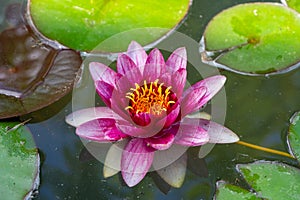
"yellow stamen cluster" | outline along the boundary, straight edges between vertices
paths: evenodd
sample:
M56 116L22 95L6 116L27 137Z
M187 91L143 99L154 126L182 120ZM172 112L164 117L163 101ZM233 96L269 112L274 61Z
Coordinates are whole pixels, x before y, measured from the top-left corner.
M145 80L144 82L145 83L141 86L136 83L135 84L135 88L133 88L129 89L133 92L128 92L126 98L130 99L129 104L125 109L136 114L141 113L150 113L154 115L160 115L170 107L170 104L174 104L176 102L172 100L170 100L170 94L172 93L171 88L171 87L172 86L168 87L163 86L163 83L159 84L158 83L158 79L148 84Z

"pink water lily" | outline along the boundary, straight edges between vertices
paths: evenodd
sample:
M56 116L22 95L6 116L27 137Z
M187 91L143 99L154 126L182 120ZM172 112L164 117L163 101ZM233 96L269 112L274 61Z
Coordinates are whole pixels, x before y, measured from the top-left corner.
M101 142L108 142L125 141L120 157L116 161L120 166L122 176L127 185L131 187L139 183L144 177L152 165L155 152L163 152L168 149L174 144L188 147L193 146L199 146L209 142L228 143L237 141L238 137L228 129L216 123L203 119L188 118L187 115L198 110L210 100L224 85L226 78L220 75L210 77L200 81L185 90L187 57L185 48L178 48L169 57L166 62L158 49L153 49L148 55L142 47L136 42L131 42L126 52L119 55L117 61L117 72L103 64L95 62L90 63L89 68L98 93L107 107L94 108L92 112L88 109L76 112L67 117L67 122L77 127L76 132L80 137L90 140ZM73 118L76 113L77 123ZM227 139L222 139L222 133Z

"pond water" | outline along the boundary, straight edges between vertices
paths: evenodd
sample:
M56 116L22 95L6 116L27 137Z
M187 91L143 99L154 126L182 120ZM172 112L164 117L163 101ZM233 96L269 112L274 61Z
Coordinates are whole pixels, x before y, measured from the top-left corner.
M173 188L166 194L160 191L154 183L155 173L148 174L144 180L134 188L129 188L122 182L122 178L118 175L107 179L103 178L102 172L103 164L90 156L85 149L79 137L74 134L75 129L65 123L65 116L72 112L71 93L57 102L43 109L22 117L22 119L31 117L32 121L28 125L33 134L41 154L42 161L41 170L41 184L36 199L46 200L61 199L141 199L189 199L212 199L215 191L215 182L220 179L239 185L246 186L241 177L236 171L235 165L239 163L248 163L257 160L278 160L295 166L293 161L284 157L250 149L236 144L218 145L203 159L195 161L199 148L193 148L189 150L190 159L189 166L183 186L177 190ZM289 120L293 113L300 110L300 68L287 73L266 77L262 76L258 77L245 76L226 71L219 71L228 78L225 85L227 104L225 125L238 134L243 141L287 152L286 136ZM200 41L203 32L208 21L221 10L237 4L256 1L236 0L194 0L186 19L178 30L195 40ZM201 78L190 71L188 78L192 81L196 81Z

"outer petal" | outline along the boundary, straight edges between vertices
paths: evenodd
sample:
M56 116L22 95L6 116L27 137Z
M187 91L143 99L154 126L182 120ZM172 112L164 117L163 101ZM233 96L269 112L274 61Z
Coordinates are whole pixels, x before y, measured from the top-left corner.
M238 141L239 141L239 137L233 132L229 129L219 124L212 121L207 120L203 119L200 119L200 125L208 132L209 136L209 143L234 143Z
M143 139L134 138L127 144L123 152L121 162L121 169L123 178L127 185L130 187L134 186L140 182L145 176L152 164L154 155L154 150L151 148L146 146L146 145Z
M90 73L92 77L95 82L98 81L102 81L106 82L111 85L115 87L116 80L118 80L121 76L110 68L105 65L101 63L95 62L91 62L89 65L89 67Z
M186 172L187 164L187 155L185 152L180 158L172 163L168 166L162 169L160 169L156 171L161 177L166 182L173 187L178 188L180 188L182 185L183 184Z
M113 119L97 119L95 120L89 121L79 126L76 130L76 134L83 138L84 138L95 141L101 142L116 141L122 138L124 138L128 136L126 135L116 128L116 121Z
M115 143L110 147L106 155L105 161L103 169L103 174L105 178L110 177L116 174L120 171L121 171L121 156L124 148L128 141L127 140L123 140Z
M208 90L207 91L200 103L203 105L209 101L223 86L226 80L226 77L221 75L217 75L215 76L209 77L202 80L193 85L188 89L184 92L183 96L187 95L189 93L197 88L204 87Z
M140 44L134 41L132 41L129 45L126 53L133 61L140 70L143 75L144 67L146 62L147 56L147 54L143 48Z
M117 119L115 120L121 119L121 117L107 107L91 107L93 108L88 108L76 111L70 114L66 117L66 122L71 125L77 127L82 124L89 121L99 118L104 118Z
M181 106L181 116L183 117L190 113L191 113L197 110L202 106L204 105L202 100L204 97L207 91L206 87L202 86L203 87L193 88L190 91L189 89L189 93L185 93L183 97L180 102Z
M180 69L186 69L187 61L187 55L185 46L180 48L176 49L170 56L167 61L166 64L168 68L168 72L169 70L174 72Z
M174 139L175 138L173 134L169 132L166 133L159 137L154 137L146 138L145 141L147 144L155 149L160 150L165 150L169 148L173 143Z
M209 140L209 136L206 130L202 127L200 125L199 119L185 119L183 122L179 123L179 122L174 126L171 128L174 130L178 129L177 134L176 134L174 143L179 144L185 146L199 146L205 144L210 141Z
M143 76L148 82L154 81L160 77L160 76L166 72L166 68L164 59L162 55L158 49L153 49L148 56L145 66Z
M111 107L111 99L114 88L113 86L103 81L97 81L95 82L96 90L97 92L105 104L109 107Z
M117 59L117 69L118 73L122 74L123 76L127 73L135 68L137 68L136 64L135 64L129 56L125 54L119 54L118 58Z

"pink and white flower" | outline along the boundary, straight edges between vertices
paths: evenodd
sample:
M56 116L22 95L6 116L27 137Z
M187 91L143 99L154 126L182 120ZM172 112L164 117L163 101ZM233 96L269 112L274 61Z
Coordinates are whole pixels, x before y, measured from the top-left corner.
M205 104L221 89L227 79L221 75L213 76L200 81L185 90L187 57L185 48L178 48L172 53L166 62L158 49L153 49L148 55L142 47L136 42L131 42L126 53L119 54L117 61L117 72L101 63L91 62L89 68L98 93L107 107L101 107L77 111L67 117L67 123L76 126L76 134L85 139L100 142L110 142L123 141L124 148L120 155L115 157L119 163L122 176L127 185L131 187L139 183L149 170L153 162L155 152L165 151L174 144L189 147L202 145L208 143L229 143L239 141L238 137L228 129L216 123L205 119L193 118L188 118L187 115L199 110ZM185 175L185 170L181 170L180 176ZM115 155L110 152L107 156ZM182 183L173 185L178 186Z

